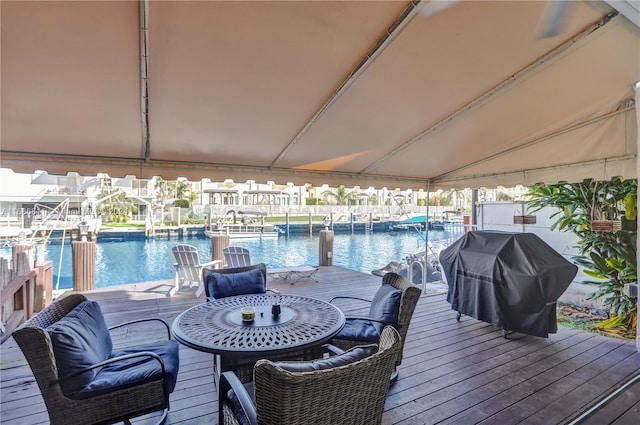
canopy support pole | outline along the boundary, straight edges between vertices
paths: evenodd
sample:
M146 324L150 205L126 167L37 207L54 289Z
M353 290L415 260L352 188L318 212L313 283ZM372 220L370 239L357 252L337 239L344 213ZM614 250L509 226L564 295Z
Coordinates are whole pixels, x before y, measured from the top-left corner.
M636 129L636 142L637 148L640 152L640 112L639 108L640 102L640 81L637 81L634 86L635 97L635 101ZM640 353L640 321L638 321L636 331L636 348ZM640 252L636 251L636 263L640 265ZM637 310L636 314L640 313L640 296L637 299ZM637 176L640 176L640 165L636 159ZM637 232L637 243L640 243L640 232ZM638 211L639 204L637 204L635 209ZM640 199L640 196L637 196L636 202L638 203L638 199ZM640 282L636 282L637 285Z
M149 119L149 96L148 73L148 17L149 5L148 0L139 0L139 7L140 31L140 52L141 56L140 60L141 96L141 115L142 137L142 152L144 160L147 161L150 159L150 142Z

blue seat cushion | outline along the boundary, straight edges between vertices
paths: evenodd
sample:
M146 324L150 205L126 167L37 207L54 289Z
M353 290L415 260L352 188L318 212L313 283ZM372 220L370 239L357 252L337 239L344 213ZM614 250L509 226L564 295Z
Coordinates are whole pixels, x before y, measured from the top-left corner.
M102 361L106 360L111 355L112 347L112 341L99 304L94 301L83 301L64 317L47 328L51 340L59 377L64 378ZM62 379L61 384L63 392L69 394L79 391L92 381L99 372L99 369L93 369L77 375L69 379Z
M397 325L397 321L402 294L401 290L387 284L380 286L372 301L369 312L369 318L391 325ZM378 331L381 332L384 325L380 325Z
M376 343L379 341L382 329L385 325L362 318L347 318L344 326L335 339L340 339L353 341L372 342Z
M207 278L207 282L208 292L210 296L217 299L231 296L249 294L258 294L266 292L265 277L261 269L255 269L236 273L210 273Z
M310 372L344 366L370 356L377 351L377 344L370 344L354 347L341 354L324 359L319 359L311 361L285 361L275 362L276 365L285 370L292 372Z
M159 362L154 358L146 356L141 356L108 364L102 367L93 380L78 391L65 395L74 399L84 399L158 380L163 379L162 370ZM129 348L114 352L111 358L148 351L158 354L162 358L165 368L164 384L167 394L173 392L176 383L179 366L179 352L178 343L174 340L166 340Z

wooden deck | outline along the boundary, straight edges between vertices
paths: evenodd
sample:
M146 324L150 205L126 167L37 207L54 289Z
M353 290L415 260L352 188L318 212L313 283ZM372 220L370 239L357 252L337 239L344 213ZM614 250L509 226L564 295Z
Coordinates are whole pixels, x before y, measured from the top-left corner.
M383 424L570 424L573 419L640 373L640 356L633 343L563 328L547 339L514 334L508 339L503 338L501 330L467 317L458 322L443 294L425 293L420 300L410 326L398 382L390 389L386 403ZM179 313L199 302L188 287L172 298L166 296L172 285L172 280L96 290L85 294L91 299L100 301L109 325L139 317L158 316L171 322ZM168 424L217 424L217 395L213 384L211 355L181 347L180 371L176 390L172 395ZM0 348L1 367L0 372L0 424L47 424L48 417L39 391L28 366L11 337ZM381 278L336 267L321 267L317 275L319 283L304 278L292 285L282 281L270 281L269 285L283 292L310 296L325 300L337 295L373 296ZM640 384L636 382L582 423L591 424L637 424L640 417ZM345 311L354 310L355 304L342 304ZM147 417L135 422L142 424L152 419Z

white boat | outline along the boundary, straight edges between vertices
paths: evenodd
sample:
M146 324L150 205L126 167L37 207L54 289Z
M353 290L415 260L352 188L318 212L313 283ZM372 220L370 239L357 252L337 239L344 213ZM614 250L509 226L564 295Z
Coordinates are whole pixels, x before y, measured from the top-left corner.
M226 224L221 226L214 225L209 229L205 230L206 236L211 237L218 235L228 235L231 239L252 238L278 238L279 233L274 225L253 225L231 224Z
M218 235L228 235L230 239L263 238L276 238L280 235L278 229L275 225L268 223L264 223L264 218L265 214L257 212L251 212L230 210L226 215L215 223L209 224L205 230L205 236L211 237ZM259 223L253 216L260 216L261 219ZM241 216L241 220L237 220L237 215Z
M25 229L20 227L14 226L9 226L5 227L0 227L0 238L15 238L22 237L23 239L28 236L32 233L31 229Z

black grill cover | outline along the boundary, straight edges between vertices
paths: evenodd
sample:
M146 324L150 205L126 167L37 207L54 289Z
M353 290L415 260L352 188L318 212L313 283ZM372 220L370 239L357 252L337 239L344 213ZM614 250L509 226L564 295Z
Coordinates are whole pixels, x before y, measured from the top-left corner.
M440 253L440 260L449 289L447 299L454 310L508 331L514 331L536 336L545 337L557 331L556 312L556 302L570 284L577 272L577 267L568 261L536 235L531 233L513 233L493 231L473 231L467 233Z

